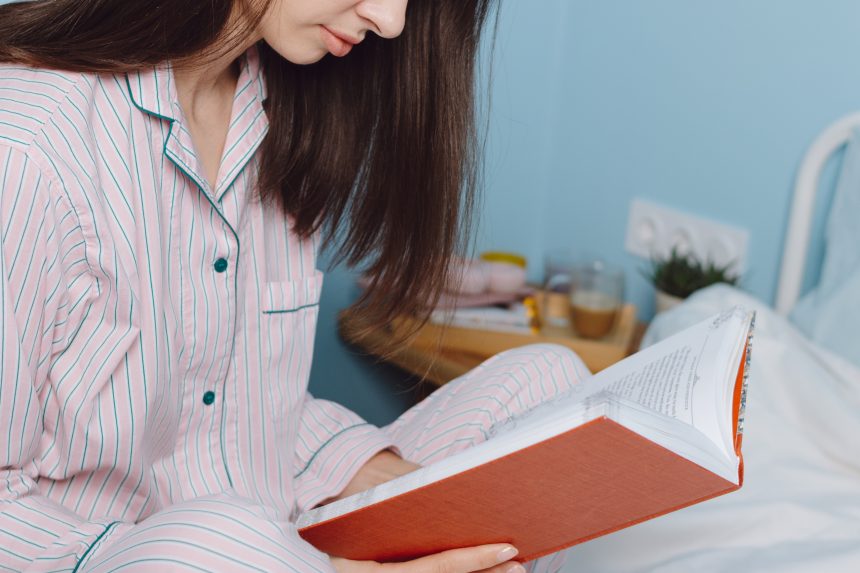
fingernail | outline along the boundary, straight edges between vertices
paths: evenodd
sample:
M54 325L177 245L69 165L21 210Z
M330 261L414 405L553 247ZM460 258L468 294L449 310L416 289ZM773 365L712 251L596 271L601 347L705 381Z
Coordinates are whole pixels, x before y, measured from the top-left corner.
M504 573L525 573L526 571L524 567L520 564L518 563L514 563L507 567L507 568Z
M503 562L508 560L514 557L519 551L513 546L509 546L499 552L497 556L499 562Z

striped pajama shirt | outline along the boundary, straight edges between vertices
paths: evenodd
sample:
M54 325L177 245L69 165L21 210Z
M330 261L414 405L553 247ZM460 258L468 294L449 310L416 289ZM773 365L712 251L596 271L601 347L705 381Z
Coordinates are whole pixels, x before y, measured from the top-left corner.
M263 105L266 93L255 49L243 56L228 136L215 186L207 184L182 117L169 64L138 73L107 75L71 73L0 64L0 429L0 571L333 571L328 558L298 537L293 521L299 513L340 492L369 458L387 447L418 463L427 464L482 440L490 426L575 384L588 372L575 355L557 346L534 346L504 353L440 390L383 429L372 426L342 406L309 396L307 387L323 275L315 269L316 238L300 240L288 219L255 196L256 153L268 127ZM557 571L564 556L556 553L531 563L533 571Z

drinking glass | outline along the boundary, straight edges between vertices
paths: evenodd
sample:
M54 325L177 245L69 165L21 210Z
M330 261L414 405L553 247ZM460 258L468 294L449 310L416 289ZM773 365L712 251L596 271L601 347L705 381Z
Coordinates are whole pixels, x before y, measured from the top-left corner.
M612 330L624 299L625 278L623 269L599 259L595 259L579 263L573 270L570 293L570 310L572 326L579 335L586 338L602 338Z
M548 251L544 258L544 279L540 313L543 321L550 326L565 328L570 328L570 295L574 272L580 260L571 250L561 248Z

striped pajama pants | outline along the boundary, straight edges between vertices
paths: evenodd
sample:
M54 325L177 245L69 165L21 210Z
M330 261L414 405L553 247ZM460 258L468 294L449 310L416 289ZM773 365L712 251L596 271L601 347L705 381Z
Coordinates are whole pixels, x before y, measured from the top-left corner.
M270 510L230 491L197 498L169 507L142 521L130 530L114 537L109 532L97 541L78 565L76 573L102 573L110 571L256 572L299 571L332 573L333 569L327 557L300 538L291 522L277 520ZM426 465L468 448L484 440L491 426L562 392L589 375L587 368L572 351L553 345L532 345L501 353L439 389L383 429L392 437L406 459ZM564 564L566 554L560 552L529 562L525 567L534 573L558 572Z

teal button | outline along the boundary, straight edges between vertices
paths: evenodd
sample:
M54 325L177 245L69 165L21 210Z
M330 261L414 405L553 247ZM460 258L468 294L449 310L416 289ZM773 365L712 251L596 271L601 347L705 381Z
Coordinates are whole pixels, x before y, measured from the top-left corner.
M209 405L213 404L215 400L215 393L212 391L208 391L204 393L203 398L203 403L208 406Z
M219 273L222 273L226 271L228 267L228 262L225 258L220 258L215 261L214 266L214 270Z

